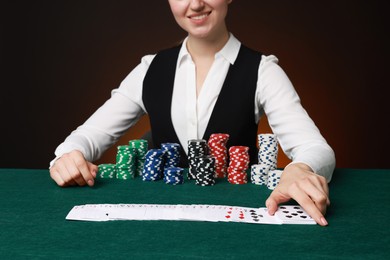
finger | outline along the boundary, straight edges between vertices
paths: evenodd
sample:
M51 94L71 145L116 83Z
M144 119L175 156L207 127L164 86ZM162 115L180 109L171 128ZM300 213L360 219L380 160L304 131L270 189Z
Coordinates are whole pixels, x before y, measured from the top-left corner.
M94 177L91 172L87 162L81 154L74 156L72 156L73 164L76 168L81 177L82 177L83 181L81 181L85 184L89 184L87 185L92 186L94 185Z
M311 180L314 180L314 183L319 191L323 193L323 194L326 198L326 202L323 204L325 208L324 209L322 212L324 215L326 211L326 207L330 205L329 192L329 188L328 184L326 180L323 176L315 176L317 177ZM323 198L317 198L316 202L317 200L318 202Z
M75 181L77 185L82 186L86 185L86 182L80 172L76 165L74 163L73 159L68 156L67 156L63 158L63 161L64 167L68 175L68 177L67 181L70 182L71 180Z
M270 215L274 215L278 208L278 205L281 203L286 202L290 200L290 197L286 196L277 189L275 189L266 201L266 206Z
M320 178L321 185L327 196L327 206L331 205L330 204L329 193L329 187L327 182L325 178L321 176L320 175L321 179Z
M96 178L98 170L98 166L92 163L88 162L88 167L93 177Z
M303 192L307 194L311 199L323 215L325 215L327 206L328 206L328 200L329 202L328 196L324 190L323 189L321 185L315 185L310 181L304 185L301 185L301 190L302 188Z
M293 199L297 201L302 207L319 225L324 226L328 225L328 223L321 212L317 207L310 197L301 189L298 188L294 190L294 195Z
M68 170L66 166L67 162L68 163L66 158L65 157L60 159L62 161L57 161L56 164L56 169L58 173L64 182L64 185L62 185L63 187L67 186L74 185L76 184Z
M66 183L61 176L61 174L55 169L57 168L53 166L50 170L50 175L52 179L56 182L58 186L65 187L66 185Z
M310 178L310 179L317 188L325 194L327 199L326 203L329 207L330 204L329 195L329 189L328 184L325 178L326 177L320 176L315 174L314 177Z

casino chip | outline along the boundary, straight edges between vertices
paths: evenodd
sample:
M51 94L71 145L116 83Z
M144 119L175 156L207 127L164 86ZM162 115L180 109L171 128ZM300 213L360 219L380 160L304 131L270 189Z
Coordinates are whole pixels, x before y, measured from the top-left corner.
M142 177L143 181L155 181L164 178L165 183L175 185L184 183L183 176L184 169L176 166L179 164L180 156L180 145L176 143L161 143L161 149L152 149L148 151L145 156L145 161L143 166Z
M164 151L165 155L165 159L164 168L172 167L176 167L179 165L180 159L180 145L177 143L162 143L161 145L161 149Z
M159 180L163 177L164 163L164 151L161 149L151 149L146 153L145 157L145 161L142 173L142 180L145 181L154 181Z
M250 160L249 153L249 147L245 146L231 146L229 149L229 158L230 156L229 166L227 170L228 172L228 181L232 184L246 184L247 182L247 175L246 171L248 168Z
M267 185L268 189L273 190L274 190L277 185L278 185L283 171L281 170L270 170L268 174L268 180Z
M184 177L183 175L184 169L179 167L168 167L164 169L164 182L167 184L176 185L184 183Z
M196 185L205 186L211 186L215 185L215 181L214 177L215 173L215 159L213 156L205 155L206 156L197 157L195 158L196 170L195 179L195 183Z
M228 134L220 133L214 133L216 134L211 134L209 139L208 142L208 148L209 146L210 153L215 159L215 178L223 178L227 176L227 171L228 153L226 145L229 139L229 135Z
M208 155L208 148L206 140L200 139L196 139L194 140L188 140L188 161L189 165L188 174L188 179L191 180L195 180L196 176L197 170L196 171L198 161L197 160L198 157L202 157Z
M136 161L135 149L134 149L127 145L122 145L117 147L116 164L116 178L118 179L127 180L135 177L135 159Z
M272 134L259 134L258 137L259 150L258 155L258 164L251 165L251 182L257 185L267 185L268 188L273 190L279 182L282 171L276 169L277 167L278 145L276 135Z
M116 165L114 164L101 164L99 165L98 166L98 172L97 176L100 178L105 179L103 178L108 178L113 179L111 178L116 178Z
M276 136L277 135L271 134L259 134L258 137L259 150L258 155L258 160L259 164L271 165L270 166L270 170L276 169L277 167L278 144L278 142Z
M135 153L135 158L134 167L135 171L134 176L141 176L142 174L143 169L145 161L145 156L148 150L148 144L147 140L141 139L136 139L134 140L130 140L129 142L129 146L134 149Z
M267 185L268 181L268 173L270 169L271 166L270 165L262 164L254 164L252 165L251 166L251 182L257 185Z

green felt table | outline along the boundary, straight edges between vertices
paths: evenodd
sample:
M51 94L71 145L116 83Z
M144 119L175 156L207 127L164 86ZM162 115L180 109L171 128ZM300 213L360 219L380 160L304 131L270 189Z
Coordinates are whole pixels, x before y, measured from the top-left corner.
M119 180L98 180L93 188L85 187L59 188L51 180L47 170L0 169L0 259L133 259L315 259L389 259L390 253L390 170L372 170L336 169L330 188L331 205L326 216L330 226L324 227L317 225L270 225L218 222L164 221L120 221L98 222L68 221L64 218L73 206L83 204L124 203L177 204L216 204L255 207L263 207L266 199L270 192L265 186L257 186L252 184L238 185L229 184L226 180L219 180L215 186L203 187L195 185L193 181L188 181L182 185L172 186L161 181L153 182L144 182L139 178L127 181Z

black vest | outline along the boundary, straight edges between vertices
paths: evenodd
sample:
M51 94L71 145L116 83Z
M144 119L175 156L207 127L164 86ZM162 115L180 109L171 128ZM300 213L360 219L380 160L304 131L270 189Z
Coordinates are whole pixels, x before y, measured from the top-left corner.
M258 126L255 122L254 107L255 94L258 76L258 70L261 58L261 54L241 45L239 53L234 65L230 65L227 75L209 121L204 135L202 139L208 140L211 134L216 133L228 133L230 136L227 147L239 145L250 147L249 152L251 160L251 164L257 163L257 130ZM144 79L142 96L145 107L150 119L153 143L156 148L160 147L161 143L168 142L180 143L173 126L171 118L171 105L175 73L180 46L165 50L158 53L153 60L148 70ZM188 167L187 157L181 148L181 167Z

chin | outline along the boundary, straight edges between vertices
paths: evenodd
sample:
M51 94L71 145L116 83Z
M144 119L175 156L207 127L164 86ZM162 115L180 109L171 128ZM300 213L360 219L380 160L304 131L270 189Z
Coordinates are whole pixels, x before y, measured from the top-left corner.
M189 35L192 37L201 39L205 39L211 36L211 35L210 31L197 31L195 32L189 32Z

